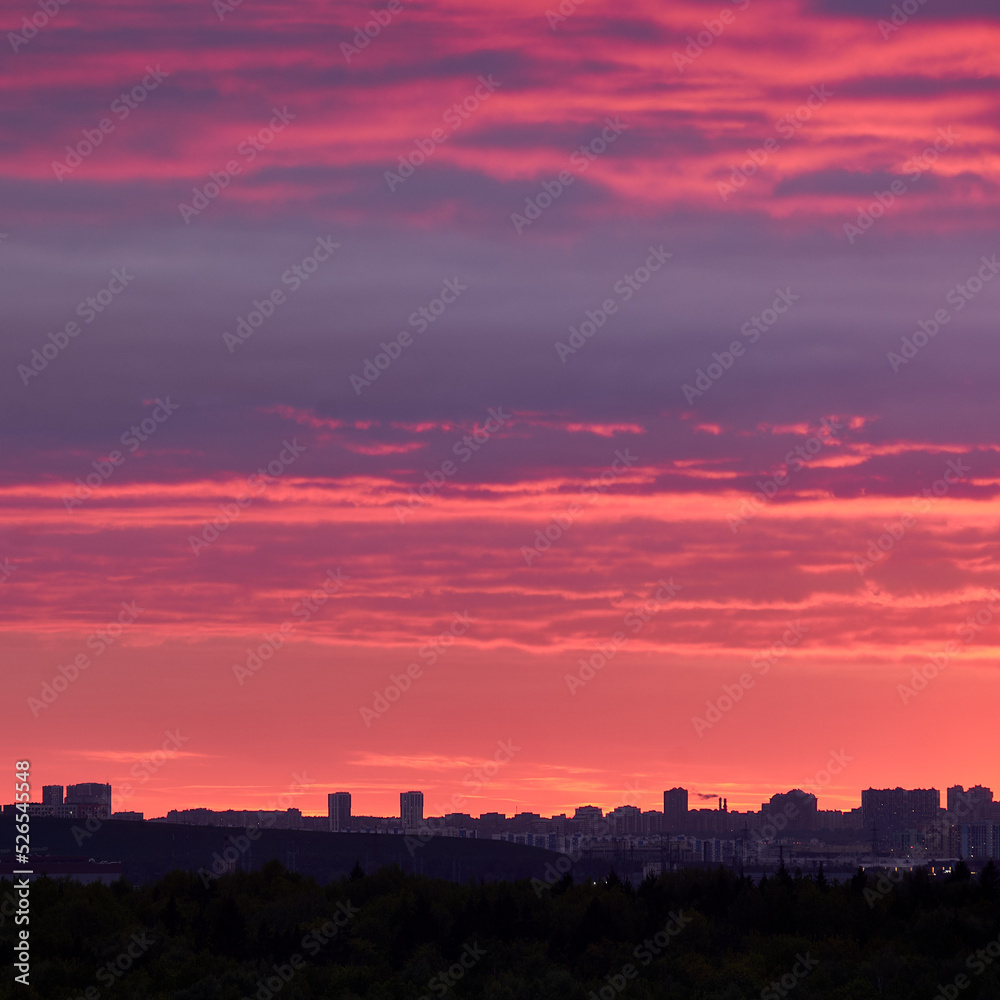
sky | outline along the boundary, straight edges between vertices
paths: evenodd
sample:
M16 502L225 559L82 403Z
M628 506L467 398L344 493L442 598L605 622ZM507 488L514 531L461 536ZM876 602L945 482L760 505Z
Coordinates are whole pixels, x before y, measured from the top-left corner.
M5 11L0 77L7 108L0 134L0 381L0 617L5 655L4 757L31 761L33 785L111 781L117 810L293 807L322 814L328 791L351 791L355 814L398 815L399 791L423 789L426 812L570 812L578 805L662 807L662 790L681 784L696 804L755 810L774 792L808 786L823 809L856 807L863 787L1000 786L995 747L1000 632L998 395L999 15L987 0L679 0L675 2L375 0L117 2L16 2Z

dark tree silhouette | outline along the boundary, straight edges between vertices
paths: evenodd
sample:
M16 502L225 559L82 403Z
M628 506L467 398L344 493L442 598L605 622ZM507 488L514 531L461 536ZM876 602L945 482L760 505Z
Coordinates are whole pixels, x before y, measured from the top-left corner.
M691 1000L788 995L799 1000L931 997L938 984L951 985L971 954L987 954L1000 922L1000 870L987 864L974 879L934 876L925 868L890 879L885 871L858 872L846 882L832 882L823 869L796 879L784 868L758 881L725 869L684 869L645 879L631 893L618 876L575 884L568 874L553 886L540 880L459 884L407 874L396 865L322 884L269 862L260 872L235 872L206 883L194 873L175 872L148 886L86 884L40 879L32 885L31 938L34 981L24 1000L86 996L98 970L125 956L108 1000L231 1000L280 994L277 999L409 1000L434 994L452 1000L527 998L574 1000L628 988L621 1000ZM1000 997L999 960L977 972L971 997ZM791 994L787 979L803 955L811 955L810 968ZM16 925L9 919L0 922L0 948L11 955ZM13 883L0 881L0 901L14 897Z
M991 900L996 899L1000 888L1000 870L994 860L991 859L984 867L980 873L979 882L980 889L984 898Z
M964 858L960 858L954 867L950 877L953 882L968 882L971 878L971 872Z

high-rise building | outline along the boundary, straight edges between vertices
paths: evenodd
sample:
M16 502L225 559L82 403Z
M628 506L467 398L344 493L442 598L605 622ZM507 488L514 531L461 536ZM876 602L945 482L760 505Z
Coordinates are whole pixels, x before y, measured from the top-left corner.
M877 789L870 788L861 792L863 823L863 828L868 832L875 830L880 839L886 837L892 833L906 829L905 817L906 813L904 789Z
M607 814L612 834L619 836L638 834L642 833L642 812L638 807L631 805L621 805L612 810Z
M974 786L966 790L960 784L947 789L947 810L962 823L978 823L989 822L993 819L994 811L993 793L991 789L980 785Z
M400 812L401 824L404 829L413 829L419 827L423 824L423 793L419 791L407 791L400 794Z
M1000 826L987 822L978 822L974 823L961 824L960 847L961 856L976 861L983 861L991 859L1000 859Z
M651 810L642 812L642 832L647 835L658 835L665 832L664 821L664 816L661 811Z
M112 788L110 784L91 783L82 783L66 786L65 804L76 806L78 816L92 816L99 819L110 819L111 815L112 795Z
M678 832L685 828L688 817L688 793L686 789L678 787L663 792L664 810L664 822L666 830L670 832Z
M62 806L64 802L64 789L62 785L47 785L42 787L42 804L54 806Z
M894 789L869 789L862 791L862 812L864 829L870 833L873 829L877 831L879 843L883 843L885 838L937 822L940 811L940 792L936 789L916 789L908 790L898 787Z
M940 790L932 789L915 789L906 791L906 801L908 828L913 829L938 821L940 811Z
M963 804L966 796L964 786L960 785L955 785L948 788L946 794L946 808L949 813L956 813L961 818L967 809Z
M599 807L590 805L576 807L573 818L575 822L582 824L582 830L589 834L606 832L608 828L601 822L603 818L603 810Z
M336 792L328 794L328 806L329 828L331 832L344 832L350 830L351 810L351 795L347 792Z

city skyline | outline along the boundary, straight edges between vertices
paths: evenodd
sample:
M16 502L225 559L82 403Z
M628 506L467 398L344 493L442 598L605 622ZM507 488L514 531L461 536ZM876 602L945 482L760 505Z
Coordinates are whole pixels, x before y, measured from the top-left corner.
M422 790L399 791L399 812L383 816L354 810L351 792L328 792L326 814L311 814L293 805L294 795L281 796L262 810L169 809L164 816L144 816L142 812L115 810L112 786L93 783L67 787L64 803L62 786L44 786L42 802L23 806L30 818L68 820L74 825L68 831L78 845L101 831L107 821L196 827L243 829L247 838L263 829L327 833L402 836L410 857L428 840L438 836L463 840L497 840L572 854L584 848L596 853L609 849L676 852L677 860L730 863L772 852L784 844L813 854L869 856L874 864L881 852L911 859L971 858L977 862L1000 858L1000 803L987 786L948 786L943 803L941 789L867 788L860 792L860 805L848 811L821 809L815 792L798 789L775 792L755 810L730 810L726 798L717 798L715 808L688 809L688 790L678 786L662 791L662 810L646 810L627 802L606 810L588 803L552 816L524 810L511 814L481 808L478 817L460 795L439 809L426 809ZM2 808L5 819L18 807L9 803ZM135 828L126 837L134 843Z
M884 791L935 792L938 810L952 812L954 795L957 791L959 800L963 795L989 793L989 801L1000 807L1000 799L994 799L991 785L954 783L941 787L926 785L907 790L900 784L858 789L853 799L845 798L846 805L836 806L823 800L824 788L819 784L769 788L754 802L730 804L726 796L710 796L679 786L662 790L649 807L650 794L628 788L621 800L604 803L577 801L549 814L521 802L510 808L498 809L502 801L476 800L462 792L454 792L449 799L438 802L422 790L398 790L392 793L399 806L393 811L381 812L367 808L368 798L357 798L354 791L346 788L319 788L316 783L303 783L307 776L301 774L288 790L271 797L266 811L294 808L306 816L333 816L333 799L347 795L346 803L340 807L347 817L369 816L381 818L406 817L403 800L418 795L420 814L430 816L464 813L477 817L487 813L514 816L518 814L538 814L546 818L572 816L577 809L597 808L606 814L623 806L636 807L642 812L658 812L668 819L672 813L726 812L742 814L763 812L771 800L793 792L802 792L815 798L817 811L847 814L863 809L865 792ZM110 787L112 796L111 809L115 812L143 812L146 819L161 818L166 812L205 809L217 812L230 810L252 812L256 807L245 803L187 805L175 803L166 807L162 815L147 814L140 806L132 785L126 782L119 788L112 782L82 782L75 786L93 793L97 788ZM49 802L49 794L66 789L68 802L70 785L47 784L41 786L43 795L32 799L33 803ZM668 809L668 798L682 792L677 801L677 810ZM321 796L322 808L315 806Z

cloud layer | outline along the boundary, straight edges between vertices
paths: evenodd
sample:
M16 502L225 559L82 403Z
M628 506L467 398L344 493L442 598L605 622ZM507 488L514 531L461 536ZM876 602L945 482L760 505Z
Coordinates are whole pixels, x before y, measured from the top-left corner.
M31 37L10 38L2 84L13 108L2 136L4 338L0 344L4 582L0 622L17 662L10 753L34 752L44 781L127 780L129 756L179 725L192 741L137 792L133 807L240 806L281 793L296 769L317 772L305 809L321 812L333 786L356 790L360 812L394 811L394 790L418 782L445 802L469 761L489 758L496 739L525 743L482 805L562 811L587 798L612 806L638 781L650 809L662 788L681 782L752 806L777 785L801 784L841 747L856 758L836 805L870 783L990 783L979 730L961 721L997 695L991 619L963 638L997 586L996 303L997 245L996 14L979 4L927 5L893 22L892 5L779 0L558 8L409 1L366 33L358 7L341 3L124 5L73 1ZM775 666L707 733L693 725L766 650ZM412 661L427 670L375 723L363 717ZM919 698L899 691L950 640L959 645ZM233 672L289 621L281 647L242 684ZM475 620L431 665L426 653L458 613ZM304 604L339 567L347 582L303 617ZM90 661L48 702L41 695L82 654ZM680 587L662 607L641 612L665 579ZM581 688L569 682L597 654L608 660ZM123 601L143 610L113 638ZM904 765L896 749L931 729Z

